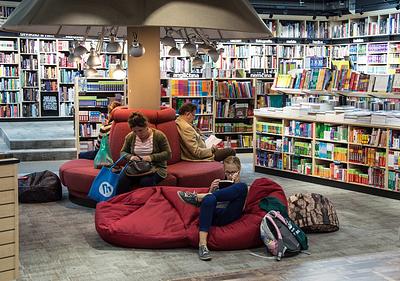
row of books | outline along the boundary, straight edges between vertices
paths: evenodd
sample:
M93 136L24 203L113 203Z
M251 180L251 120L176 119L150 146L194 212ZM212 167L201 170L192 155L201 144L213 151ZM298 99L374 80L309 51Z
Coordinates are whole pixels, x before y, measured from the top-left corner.
M88 82L84 84L83 89L85 91L108 91L112 92L116 91L120 92L124 91L125 83L124 81L100 81L96 82Z
M177 80L173 79L175 80L169 80L169 84L168 88L170 96L174 97L175 96L212 96L212 80Z
M43 64L57 64L57 55L55 54L41 54L40 59L40 63Z
M285 104L286 96L285 96L281 94L277 94L275 95L270 95L258 96L257 99L257 108L267 107L282 108Z
M24 89L23 90L23 101L38 101L39 97L39 93L38 89L26 88Z
M396 191L400 191L400 174L396 172L390 171L389 170L388 179L388 189L391 190Z
M282 140L283 139L270 136L266 136L257 134L256 137L256 147L262 149L270 150L280 152L282 151Z
M362 144L372 145L375 146L386 147L387 136L386 131L386 130L378 128L369 129L365 128L359 128L357 129L355 128L350 130L349 137L349 141L353 143Z
M51 53L57 52L57 48L56 41L52 40L53 41L40 41L39 45L40 47L40 52Z
M67 69L60 69L60 83L74 83L76 77L80 77L80 72L75 70Z
M27 58L23 57L21 60L21 68L24 70L37 70L38 68L38 59L35 57L32 56Z
M339 141L343 141L347 142L348 138L348 128L347 126L339 125L335 125L323 123L324 124L318 123L316 126L316 138L326 140Z
M104 123L105 121L105 114L98 111L79 111L79 122L95 122L100 123L98 122Z
M375 148L366 147L354 146L350 146L349 149L349 162L355 163L366 164L364 165L374 166L385 167L386 163L386 152L382 151L379 151Z
M202 131L207 132L212 131L213 125L213 120L212 116L199 116L195 118L194 125Z
M303 66L303 61L302 59L300 60L280 60L279 62L278 69L278 73L281 74L287 74L291 71L297 69L298 69Z
M284 132L286 136L296 136L303 137L312 138L313 127L313 123L309 123L293 120L291 120L288 125L289 126L285 126L285 128Z
M234 138L230 136L226 136L222 142L218 145L218 147L223 148L234 148L232 149L239 148L252 148L252 136L246 135L247 136L241 135L237 135L239 136L234 136L238 138Z
M347 178L347 170L344 166L343 164L333 163L329 163L331 164L317 164L315 165L314 174L315 175L323 178L346 182Z
M281 123L277 123L265 122L258 121L256 124L256 131L260 133L268 133L281 135L283 130L283 126Z
M4 91L11 90L18 90L20 87L20 80L18 79L0 79L0 90L6 90Z
M252 132L252 128L253 126L248 124L242 123L216 123L215 126L215 133L220 133L239 132Z
M278 57L281 58L296 59L303 58L304 54L304 46L301 45L285 46L280 45L278 48Z
M256 161L257 165L267 167L269 168L282 169L282 156L281 154L273 153L269 153L265 151L259 150L257 150L256 153L257 154Z
M277 67L277 58L274 56L261 57L259 56L255 56L251 58L250 63L250 68L253 69L276 69Z
M249 50L249 48L245 45L224 45L223 48L223 56L226 57L247 57L250 55Z
M0 92L0 103L18 103L19 101L19 93L17 92Z
M347 162L347 154L348 150L347 147L343 147L339 145L331 143L321 142L319 142L319 141L315 143L315 155L316 157L335 161L343 162Z
M301 174L307 175L311 175L312 173L312 163L311 159L301 158L298 157L293 155L288 155L284 154L282 157L282 168L286 170L287 170Z
M5 63L11 63L15 64L19 63L19 55L15 53L6 53L0 52L0 63L4 64Z
M79 106L82 107L91 107L89 106L98 107L107 107L108 103L108 99L106 98L97 98L97 96L79 96Z
M284 138L283 143L283 152L304 156L311 156L312 152L312 148L311 143L307 142L306 142Z
M400 165L400 151L389 151L388 160L388 167L392 169L399 169Z
M400 149L400 131L389 130L389 147L391 148Z
M368 168L367 172L363 172L362 170L356 169L348 169L348 181L351 183L358 183L366 185L369 185L380 188L383 188L385 184L385 171L382 169Z
M1 77L8 76L19 76L19 68L14 66L7 66L1 65L0 68L0 75Z
M19 115L19 110L18 105L1 105L0 108L0 117L18 117Z
M74 110L74 105L71 103L61 103L60 106L60 116L73 116Z
M42 81L41 86L41 90L44 91L58 91L58 85L57 81L53 81L45 80L47 81Z
M253 106L252 104L244 103L231 102L230 100L225 100L227 101L217 101L216 104L216 117L219 118L245 118L248 116L252 116L253 114Z
M225 69L229 69L233 70L238 69L249 69L251 63L249 58L234 58L234 59L227 57L229 58L224 58L218 62L218 68Z
M216 84L216 97L219 98L252 98L254 94L254 89L252 85L251 86L251 81L245 81L241 82L235 81L217 81Z
M38 117L39 115L39 107L38 103L26 103L22 104L22 116L25 117Z
M23 72L23 74L21 76L21 84L25 87L37 87L38 85L38 73L36 72Z
M95 149L95 145L97 140L89 140L87 141L80 141L79 144L79 148L81 152L92 151Z
M96 123L86 123L84 124L79 124L79 136L82 137L97 137L100 131L100 129L101 125Z
M160 59L160 71L163 71L177 73L191 73L192 69L192 64L191 60L187 59L183 59L175 57L165 57Z
M37 40L33 39L20 39L20 49L21 53L37 53L39 50L39 43Z
M208 99L190 98L173 98L172 101L172 108L176 109L176 114L178 114L180 108L186 103L191 103L195 105L196 105L197 109L196 110L196 114L211 114L212 112L212 99Z
M56 67L43 66L43 64L40 68L41 74L41 79L57 79L57 71Z
M74 97L75 93L74 88L63 86L59 88L60 103L61 102L74 101Z

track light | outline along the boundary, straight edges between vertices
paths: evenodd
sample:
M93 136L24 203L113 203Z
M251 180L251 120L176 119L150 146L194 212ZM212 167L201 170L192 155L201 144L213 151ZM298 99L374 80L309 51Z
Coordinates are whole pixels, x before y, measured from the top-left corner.
M269 14L269 18L272 19L273 18L273 14L271 14L273 13Z
M345 4L345 1L341 0L343 1L339 1L339 5L342 6L346 5Z
M122 48L121 47L119 43L115 41L115 36L110 36L110 41L107 45L106 50L106 52L113 53L120 53Z
M74 55L77 56L81 56L87 53L88 53L88 51L86 47L84 46L83 45L84 42L82 42L76 47L75 47L74 51Z
M317 16L315 15L311 18L314 20L316 20Z
M304 0L299 0L299 5L302 6L304 5Z
M179 49L175 47L173 47L169 50L168 55L171 56L180 56L181 54Z
M329 19L329 15L326 15L326 19Z
M126 76L126 74L122 67L120 63L118 63L115 68L113 72L112 73L112 78L115 79L121 80L125 78Z
M399 4L397 5L396 6L396 10L400 10L400 4Z
M99 56L96 51L96 49L92 46L90 50L90 54L87 60L86 64L90 67L95 67L101 65L101 60Z
M98 74L97 70L91 67L89 67L89 68L85 70L85 76L88 77L94 77L98 75Z
M338 17L341 18L342 16L342 12L340 10L338 13Z
M362 9L360 12L360 15L363 15L364 13L364 11Z

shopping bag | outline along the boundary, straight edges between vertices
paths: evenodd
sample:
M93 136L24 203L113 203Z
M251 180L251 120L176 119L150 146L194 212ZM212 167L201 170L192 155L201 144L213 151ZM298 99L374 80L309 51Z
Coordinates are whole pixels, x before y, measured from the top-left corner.
M96 155L94 159L94 167L95 169L99 169L102 167L108 167L112 165L113 161L110 150L108 140L109 139L108 135L106 135L102 137L99 150Z
M120 173L115 173L112 170L117 163L124 159L124 157L120 157L111 167L102 167L100 171L94 180L91 186L88 196L90 198L97 202L106 201L116 195L116 188L120 174L121 173L124 173L125 166Z

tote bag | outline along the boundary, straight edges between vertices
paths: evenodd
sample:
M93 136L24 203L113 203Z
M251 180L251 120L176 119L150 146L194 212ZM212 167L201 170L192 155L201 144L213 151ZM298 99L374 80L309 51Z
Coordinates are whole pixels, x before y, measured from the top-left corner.
M91 186L88 196L90 198L97 202L107 201L109 199L115 196L116 192L116 188L120 174L111 172L112 170L117 163L124 159L124 157L120 157L111 167L102 167L100 171L94 180ZM125 167L120 173L123 173L126 166Z
M100 169L100 168L105 166L109 166L113 164L113 160L111 155L108 141L109 137L110 136L106 135L102 137L99 150L96 155L94 159L94 168L96 169Z

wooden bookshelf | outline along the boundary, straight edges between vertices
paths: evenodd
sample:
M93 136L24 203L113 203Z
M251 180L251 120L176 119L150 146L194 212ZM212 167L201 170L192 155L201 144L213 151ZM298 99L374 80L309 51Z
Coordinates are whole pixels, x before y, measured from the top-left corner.
M400 146L400 126L373 124L357 124L353 122L340 121L336 119L320 121L304 116L298 118L282 113L278 114L256 111L254 120L257 130L254 134L255 145L254 152L254 168L259 172L279 171L280 176L299 174L301 179L307 181L307 177L324 179L323 183L335 182L331 185L345 188L358 186L372 188L368 193L375 193L394 198L400 198L400 183L399 178L400 150L396 147ZM305 155L301 153L285 152L285 139L287 135L288 125L296 121L296 129L306 123L310 124L309 129L312 134L311 139L298 136L290 137L291 138L310 143L311 151ZM319 137L315 134L339 134L340 127L340 135L346 139L332 140ZM326 156L320 155L321 143L326 143L328 148ZM369 135L368 143L362 144L352 139L356 137L366 141ZM281 133L275 133L268 131L271 126L274 130L281 127ZM334 156L340 152L342 156ZM358 157L357 161L351 160ZM336 157L342 157L339 161ZM290 165L286 163L292 161ZM342 186L337 184L342 182ZM330 125L326 127L322 125Z

